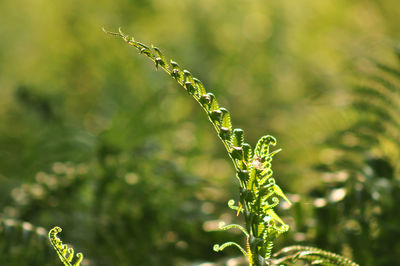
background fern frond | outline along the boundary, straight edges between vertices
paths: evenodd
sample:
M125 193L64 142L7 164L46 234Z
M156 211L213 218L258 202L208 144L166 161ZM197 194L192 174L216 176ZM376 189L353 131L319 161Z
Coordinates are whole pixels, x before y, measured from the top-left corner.
M274 265L286 265L289 263L294 263L298 261L304 261L313 265L329 265L358 266L358 264L354 262L349 259L337 254L312 247L304 246L290 246L284 248L273 255L273 261Z
M47 240L47 232L43 227L39 227L27 222L0 215L0 256L2 264L9 265L26 264L27 262L33 265L49 265L55 262L51 259L51 255Z
M348 112L356 118L345 128L337 131L327 138L324 146L339 155L330 163L321 164L316 167L326 177L323 185L312 190L310 196L319 198L321 205L314 209L317 230L315 238L316 244L333 251L338 252L347 249L354 259L362 265L386 265L395 264L397 260L392 254L400 251L400 246L390 244L392 237L400 238L400 231L392 225L398 223L398 218L393 215L399 211L400 201L399 165L400 155L400 83L398 66L390 66L380 63L373 63L371 69L364 73L364 78L361 85L356 85L352 91Z

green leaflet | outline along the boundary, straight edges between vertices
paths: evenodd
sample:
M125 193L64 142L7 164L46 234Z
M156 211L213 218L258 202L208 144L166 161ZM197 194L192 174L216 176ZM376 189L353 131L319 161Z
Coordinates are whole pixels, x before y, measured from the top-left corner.
M223 108L220 108L220 110L222 113L221 127L224 127L230 129L228 130L232 130L232 125L230 115L227 109Z
M221 110L217 109L210 112L210 118L213 123L217 125L220 125L222 116L222 114ZM220 130L219 126L218 128L218 132Z
M242 147L244 155L244 159L246 163L250 163L252 160L253 154L252 149L250 145L251 144L246 143L242 143Z
M167 62L166 64L166 60L165 58L159 49L159 48L152 46L153 50L156 52L157 56L155 59L156 67L157 69L159 65L163 67L168 67Z
M183 73L180 69L179 65L174 61L171 60L170 62L172 70L170 73L170 75L176 79L179 83L183 82Z
M209 98L209 102L208 106L209 106L208 110L211 111L217 110L219 109L219 105L213 93L208 93Z
M239 147L241 147L244 141L244 131L242 129L238 128L237 128L233 130L233 134L231 140L231 142L232 146Z
M291 205L292 204L291 202L286 196L283 192L281 188L277 185L275 184L273 187L273 189L274 193L283 198L287 203Z
M224 140L230 140L231 138L231 134L232 126L229 112L228 111L228 110L222 107L222 108L219 109L221 113L220 124L220 137Z
M236 128L231 135L230 144L232 148L231 149L230 153L232 158L236 160L237 164L242 167L243 167L243 161L245 158L245 154L243 150L242 146L244 139L244 133L242 129L238 128Z
M194 83L195 85L197 96L199 97L206 94L206 91L204 86L200 80L196 78L193 78Z

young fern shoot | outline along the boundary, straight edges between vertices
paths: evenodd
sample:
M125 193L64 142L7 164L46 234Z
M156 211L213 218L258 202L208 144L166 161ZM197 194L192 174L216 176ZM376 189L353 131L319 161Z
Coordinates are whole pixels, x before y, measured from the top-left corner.
M111 32L103 29L106 33L120 37L128 44L137 48L140 54L143 54L153 61L157 69L161 68L176 80L199 104L205 112L218 135L233 163L240 186L240 199L237 206L233 200L228 202L229 207L239 213L243 214L245 222L245 227L238 225L229 225L221 229L239 228L246 237L246 248L241 247L238 243L230 242L214 246L214 251L220 251L229 246L237 246L247 258L250 266L270 264L273 241L281 234L288 231L289 227L281 219L275 210L281 199L290 202L274 179L271 164L274 155L281 150L271 151L271 147L276 145L276 140L273 136L267 135L260 138L254 149L244 141L244 131L239 128L233 128L229 111L219 105L214 95L206 90L201 81L193 76L189 71L181 69L177 63L173 61L168 62L158 48L153 46L150 47L131 38L122 32Z
M68 248L67 244L63 244L60 238L58 238L57 234L61 232L63 230L59 227L57 226L52 229L49 232L48 236L51 244L54 248L56 251L61 261L66 266L80 266L81 263L83 259L83 254L81 253L77 253L75 262L73 262L74 256L74 249L72 248Z

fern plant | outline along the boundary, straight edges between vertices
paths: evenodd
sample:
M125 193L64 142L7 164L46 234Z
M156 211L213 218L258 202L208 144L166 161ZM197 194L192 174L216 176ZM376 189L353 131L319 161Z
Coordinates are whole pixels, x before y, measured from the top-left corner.
M75 262L73 262L74 258L74 249L72 248L68 248L67 244L63 244L60 238L58 238L57 234L61 232L63 230L59 227L57 226L55 227L49 231L49 238L50 242L56 251L60 259L63 263L66 266L79 266L83 259L83 254L81 253L77 253Z
M45 228L36 226L28 222L0 215L0 251L1 265L25 265L29 260L29 265L50 265L56 263L56 260L49 259L51 250L48 249L48 245L46 237L47 234Z
M289 226L285 224L275 211L281 199L290 202L274 179L271 164L273 158L280 150L270 150L276 143L276 139L268 134L260 138L254 148L244 141L244 133L242 129L233 128L229 112L226 108L220 106L214 95L206 90L200 80L196 78L187 70L182 70L176 62L172 61L168 63L160 50L155 46L150 47L134 40L120 31L116 33L103 30L107 33L121 37L124 41L138 49L140 53L145 55L153 61L157 69L161 68L176 80L199 104L205 112L216 131L228 154L232 161L240 187L239 201L236 205L233 199L228 202L229 207L244 216L245 226L234 224L221 227L222 230L236 228L242 231L245 236L245 247L235 242L227 242L221 245L214 245L214 251L221 251L227 247L232 246L237 247L248 260L249 265L279 265L291 263L301 260L309 262L313 264L332 265L338 264L343 265L358 265L350 260L336 254L315 248L300 246L288 247L272 255L272 250L276 237L289 230ZM61 232L61 228L55 227L49 233L49 239L64 265L79 265L84 257L80 252L77 256L77 261L73 263L74 253L73 249L68 247L57 237L57 233Z
M241 247L238 243L230 242L214 246L214 251L220 251L229 246L236 246L247 258L250 265L264 265L266 261L270 259L273 242L281 233L286 232L289 228L276 213L275 209L281 198L290 202L275 181L271 167L271 162L274 156L279 150L271 151L271 146L276 146L276 140L273 136L267 135L260 138L254 149L244 141L244 131L239 128L233 128L229 111L225 108L221 107L213 94L206 91L202 83L187 70L182 70L176 62L172 61L168 63L158 47L151 48L130 38L121 32L117 33L107 32L112 34L121 36L124 40L138 49L155 63L156 69L161 68L174 78L200 105L208 116L234 165L240 186L240 199L237 206L233 200L228 201L229 207L238 213L243 213L246 223L245 228L237 224L230 225L220 228L225 230L238 227L246 237L246 248Z
M232 246L237 247L248 260L250 266L283 264L299 260L304 260L312 263L325 265L339 263L343 265L357 265L357 264L336 254L313 248L305 247L289 247L271 256L275 238L289 230L289 226L285 224L276 212L276 208L282 199L291 204L289 200L281 189L276 183L271 166L272 159L280 150L270 150L276 143L276 139L270 135L266 135L260 138L254 148L244 140L244 131L239 128L233 128L229 111L225 108L220 106L213 93L207 92L201 81L192 75L188 70L184 70L174 61L168 62L158 47L150 47L126 35L122 31L112 32L102 29L109 34L121 37L125 42L134 47L154 62L156 69L162 69L168 74L193 97L206 113L218 136L225 148L234 166L240 187L239 201L237 205L233 199L228 202L229 207L244 216L245 226L234 224L223 226L222 230L236 228L242 231L246 239L245 247L235 242L227 242L221 245L214 245L214 251L221 251L227 247ZM287 254L291 252L297 252L294 254Z

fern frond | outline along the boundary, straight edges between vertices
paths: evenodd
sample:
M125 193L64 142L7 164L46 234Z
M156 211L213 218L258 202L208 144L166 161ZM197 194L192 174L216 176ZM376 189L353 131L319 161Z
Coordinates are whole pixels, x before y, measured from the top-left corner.
M231 246L235 246L236 247L242 252L244 256L248 257L248 253L238 244L234 242L227 242L221 245L216 244L213 246L213 250L217 252L222 251L227 247Z
M333 165L337 170L347 170L358 171L364 166L360 165L364 159L359 157L370 156L373 150L376 156L381 156L389 158L394 165L398 165L400 145L400 71L398 67L388 65L372 60L372 68L362 72L363 81L359 85L355 86L351 92L352 99L348 110L357 118L352 124L342 130L338 131L325 142L328 146L344 152L346 155L336 161Z
M240 199L239 206L234 206L234 201L229 201L229 207L244 215L247 230L237 225L232 225L222 228L227 229L234 227L241 229L246 235L249 243L247 252L235 242L228 242L220 246L216 245L214 250L219 251L230 245L237 246L248 259L250 264L260 265L265 264L265 260L269 259L275 237L288 230L288 227L273 210L279 203L279 198L274 195L289 201L280 188L275 184L275 180L272 175L271 164L272 158L279 150L270 153L270 146L276 146L276 139L272 136L268 135L261 137L253 151L250 145L244 142L244 134L242 129L233 129L230 113L226 108L220 106L212 93L206 91L202 83L187 70L182 70L176 62L172 61L168 64L158 48L153 50L129 37L120 31L116 33L103 30L107 33L121 37L124 41L138 49L141 54L145 54L150 60L154 62L157 69L162 69L175 79L198 103L205 112L217 133L234 165L237 177L240 183Z
M288 263L294 263L301 260L310 263L314 265L332 265L355 266L359 266L358 264L349 259L335 253L330 252L320 249L312 247L304 246L290 246L284 248L273 255L273 261L274 265L280 265Z
M220 230L228 230L234 228L241 230L246 236L247 237L249 237L249 233L241 226L237 224L231 224L229 225L222 226L221 225Z
M379 62L375 62L376 66L381 70L387 73L392 75L394 77L398 79L400 79L400 70L397 69L397 68L389 66L386 64L381 63Z
M276 140L273 136L269 135L267 135L260 138L257 143L254 152L254 156L261 157L263 157L268 156L269 152L269 148L271 145L274 146L276 145Z
M56 226L50 230L48 235L50 242L57 253L60 259L63 263L66 266L80 266L81 263L83 259L83 254L81 253L77 253L76 256L76 260L73 264L74 254L74 249L72 248L68 248L67 244L63 244L60 238L56 235L62 231L61 227Z
M239 208L239 207L234 205L235 203L236 202L232 199L228 201L228 207L232 209L232 210L236 210L236 212Z
M350 251L354 259L362 265L395 265L397 261L391 246L392 239L398 234L397 230L389 226L396 223L398 219L393 216L392 206L398 206L400 198L398 192L400 188L398 181L400 149L400 71L398 66L388 66L382 63L372 62L372 66L368 65L362 72L361 79L357 79L357 84L350 92L351 100L346 111L351 116L350 123L345 127L335 132L324 141L324 146L339 156L332 161L318 166L320 170L332 178L326 179L327 186L323 188L315 188L312 192L313 197L317 195L330 204L314 209L316 224L309 227L309 231L315 231L315 227L319 228L315 237L320 242L325 242L327 247L344 248L349 247L342 242L352 243ZM315 258L314 250L298 250L288 254L289 258ZM331 264L353 265L347 261L343 264L339 264L340 260L333 261L333 257L325 258L328 253L318 252L318 256L313 263L323 263L327 261ZM339 197L335 197L337 191L343 192ZM352 230L348 230L347 224L352 224ZM379 210L378 214L370 210ZM385 226L386 231L379 230ZM338 226L338 219L342 221ZM333 226L338 229L332 231Z

